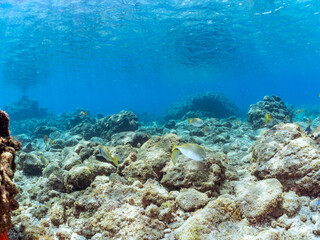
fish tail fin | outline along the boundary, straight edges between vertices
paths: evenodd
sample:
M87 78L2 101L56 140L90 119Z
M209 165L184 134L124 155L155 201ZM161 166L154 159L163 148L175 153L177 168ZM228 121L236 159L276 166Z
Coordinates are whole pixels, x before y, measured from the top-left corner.
M173 148L172 149L172 153L176 148L177 146L175 141Z
M188 124L190 124L190 119L187 117Z
M115 166L118 166L118 155L117 155L113 158L113 162Z
M265 114L265 124L267 124L269 119L269 115L267 114Z
M176 148L175 150L173 150L171 157L172 163L173 161L174 167L176 164L175 163L177 158L179 154L179 152Z

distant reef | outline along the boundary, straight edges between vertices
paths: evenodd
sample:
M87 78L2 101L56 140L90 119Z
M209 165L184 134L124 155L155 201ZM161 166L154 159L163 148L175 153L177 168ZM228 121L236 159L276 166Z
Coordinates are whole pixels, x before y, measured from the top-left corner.
M10 116L11 120L16 121L18 121L33 118L38 118L50 115L47 110L46 108L39 107L38 101L32 99L26 95L25 94L22 98L15 102L8 104L4 107L4 109Z
M165 112L164 116L164 120L171 120L169 119L179 120L186 119L186 117L193 118L193 117L204 118L208 118L212 117L219 118L226 118L232 116L240 116L240 111L238 107L224 96L220 94L208 92L207 93L195 95L187 98L181 101L170 106Z

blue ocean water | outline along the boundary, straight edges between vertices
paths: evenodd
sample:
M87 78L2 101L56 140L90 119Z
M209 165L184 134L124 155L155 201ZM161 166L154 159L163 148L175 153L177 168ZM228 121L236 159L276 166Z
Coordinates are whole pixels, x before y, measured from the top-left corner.
M319 104L320 42L320 5L319 1L294 0L94 0L0 0L0 106L19 99L23 94L27 94L52 111L57 113L72 110L78 107L90 109L92 113L114 113L124 109L161 115L169 105L188 96L208 91L222 93L241 108L247 110L250 104L262 99L264 95L277 94L286 102L292 104Z

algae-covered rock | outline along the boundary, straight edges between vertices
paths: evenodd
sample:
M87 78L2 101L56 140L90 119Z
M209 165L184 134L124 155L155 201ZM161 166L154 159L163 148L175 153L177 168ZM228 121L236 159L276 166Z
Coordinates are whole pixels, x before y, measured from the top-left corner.
M158 206L159 207L165 202L169 199L169 194L166 189L157 182L157 181L150 179L145 184L145 189L143 192L142 198L141 201L143 206L145 207L151 204L154 204Z
M21 153L19 157L19 165L24 172L29 175L41 175L42 173L42 169L45 168L45 163L36 155L32 153Z
M204 193L202 193L194 189L182 189L176 199L176 200L178 204L183 210L188 211L193 211L200 208L204 207L208 202L209 200L208 196Z
M255 221L261 221L278 208L282 200L282 186L280 182L276 179L267 179L252 183L243 183L236 186L236 190L237 202L240 206L241 213L250 220Z
M320 192L319 184L320 178L320 152L315 141L306 135L297 124L282 124L284 123L273 126L270 130L265 131L254 144L252 147L252 171L254 175L261 179L272 178L277 178L283 185L286 190L291 190L295 192L299 195L312 195L317 196Z
M216 227L221 223L233 219L233 215L236 211L236 205L234 200L232 196L228 195L222 195L217 199L208 203L204 208L197 211L193 214L193 216L186 220L179 228L174 231L174 234L177 240L192 240L209 239L209 235L211 231L216 230Z
M265 126L266 114L271 114L272 116L272 121L267 122L267 126L272 126L279 123L284 122L291 122L292 120L293 114L291 110L292 109L287 108L285 104L281 99L280 97L276 96L265 96L263 100L251 105L250 106L249 113L248 111L247 116L248 122L253 125L252 126L254 129L261 128Z
M294 192L290 191L290 192L283 193L283 200L281 206L281 207L288 216L290 217L296 214L298 211L300 207L299 196Z
M154 137L150 139L144 144L140 148L137 153L125 160L122 166L119 166L119 169L124 176L129 177L134 177L139 179L145 181L150 178L157 179L161 179L163 172L162 170L171 159L171 151L174 144L180 140L176 135L172 134L167 135Z
M223 154L216 154L216 158L214 157L209 157L203 161L195 161L180 155L175 167L173 164L167 165L165 169L163 169L164 174L161 180L162 184L170 189L193 188L199 191L203 192L208 191L215 192L219 191L219 186L223 183L225 176L225 168L221 162L219 158L223 158L226 156Z
M82 166L77 165L71 168L64 176L64 181L68 190L69 189L71 191L75 191L82 190L88 187L95 178L95 177L100 175L104 175L108 176L109 175L116 170L114 166L108 163L100 162L97 161L93 162L89 162L85 165L80 165Z

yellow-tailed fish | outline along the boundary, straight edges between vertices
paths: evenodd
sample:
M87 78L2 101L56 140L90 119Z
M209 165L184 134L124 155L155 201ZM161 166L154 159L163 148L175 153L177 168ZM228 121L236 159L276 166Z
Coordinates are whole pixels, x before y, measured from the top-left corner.
M44 135L43 139L46 147L47 147L48 136L46 135Z
M284 119L286 122L290 121L290 116L288 115L286 115Z
M272 121L273 119L271 112L270 114L265 114L265 124L267 124L267 123Z
M48 164L46 158L42 155L41 154L40 159L45 165L46 167Z
M49 139L49 143L52 147L54 145L54 141L50 138Z
M178 146L175 144L172 150L172 153L171 158L174 164L175 164L176 160L178 156L178 151L179 151L184 155L189 158L196 161L201 161L205 159L206 158L206 154L204 150L200 145L191 143L188 143Z
M234 120L235 125L239 125L239 121L238 120Z
M80 114L81 117L84 117L88 115L87 111L81 111Z
M294 112L296 115L301 113L305 111L304 109L299 109Z
M100 145L99 148L99 154L107 160L112 161L116 167L117 165L118 167L118 156L112 157L107 147L103 145Z
M209 129L206 125L203 129L203 133L206 134L209 130Z
M198 118L193 118L191 119L187 118L188 122L188 124L190 124L196 127L201 127L204 123L204 121L202 119Z

